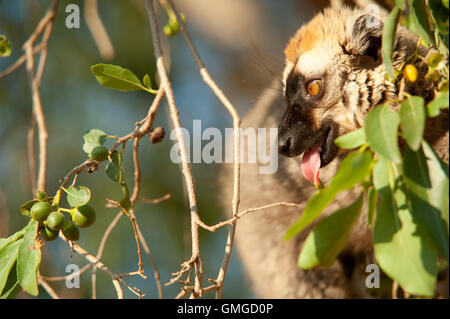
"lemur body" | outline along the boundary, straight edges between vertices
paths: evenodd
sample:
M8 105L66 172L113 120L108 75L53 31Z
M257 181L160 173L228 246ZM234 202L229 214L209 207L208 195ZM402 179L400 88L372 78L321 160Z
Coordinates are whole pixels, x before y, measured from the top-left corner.
M366 115L373 107L390 100L398 99L398 87L385 79L385 68L380 54L383 23L357 10L343 9L339 11L326 10L300 29L290 41L285 51L286 65L283 75L282 94L273 90L267 90L243 120L242 127L264 128L279 127L279 144L280 152L278 172L270 175L259 174L258 164L243 163L241 167L241 191L240 210L278 202L293 202L304 205L315 192L314 186L301 175L301 162L296 157L319 144L321 164L320 176L325 185L335 173L344 154L334 145L334 138L362 126ZM330 268L300 269L297 264L298 255L310 228L288 241L283 240L286 231L300 216L301 209L290 207L272 207L260 213L250 214L239 220L236 235L236 245L247 274L257 296L265 298L335 298L368 297L364 284L365 265L372 262L371 231L368 227L364 213L353 229L346 247L338 259ZM448 112L428 122L425 136L444 161L448 163ZM418 39L401 26L397 31L393 65L398 66L418 48ZM429 102L433 97L435 83L423 80L427 67L418 59L415 64L419 71L419 80L415 83L407 83L405 91L422 96ZM225 207L230 208L232 183L230 177L230 166L223 171L221 199ZM350 203L357 196L351 191L339 195L324 212L323 217ZM423 58L430 54L429 49L420 47L418 52Z

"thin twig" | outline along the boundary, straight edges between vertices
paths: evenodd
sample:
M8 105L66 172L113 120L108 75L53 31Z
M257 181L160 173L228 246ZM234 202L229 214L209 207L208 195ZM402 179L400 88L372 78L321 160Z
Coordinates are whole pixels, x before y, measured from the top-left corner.
M30 126L28 130L27 139L28 161L28 165L30 173L31 184L32 192L33 196L36 192L36 168L35 157L34 142L35 134L36 120L34 116L33 116L31 120Z
M92 267L92 264L90 263L88 264L87 264L77 271L74 272L68 275L60 276L48 276L40 275L41 278L47 281L54 282L52 281L57 281L70 280L81 275L82 274L90 268Z
M13 64L8 68L2 72L0 74L0 79L8 75L16 70L26 62L26 55L24 54L19 58L18 58L14 64ZM36 54L40 52L44 49L44 44L41 43L33 49L33 54Z
M72 243L71 246L74 251L86 259L96 267L106 273L112 280L114 286L116 290L117 295L119 299L123 299L123 290L120 285L121 281L126 287L139 296L143 295L135 288L130 287L124 280L114 273L102 262L97 258L88 252L78 244ZM64 240L68 241L60 231L59 237Z
M61 299L57 293L55 291L42 277L43 276L38 276L38 280L39 286L40 284L53 299Z
M35 30L26 42L24 43L23 48L25 51L26 64L31 84L33 107L33 114L36 119L39 135L39 166L36 189L38 190L45 191L46 185L47 155L47 144L48 134L46 126L44 113L43 111L39 89L40 82L46 57L46 53L40 57L42 64L39 68L37 77L34 68L35 68L34 49L34 43L39 35L45 30L46 30L42 41L44 53L47 49L47 45L58 6L60 0L53 0L53 1L46 14L41 20Z
M113 46L100 17L98 11L98 0L85 0L85 7L84 14L86 22L93 37L101 56L105 60L112 60L115 54Z
M140 197L136 200L142 202L152 204L156 204L169 199L171 198L171 194L167 194L163 196L155 199L149 199Z
M180 30L185 40L187 45L204 81L211 89L228 111L232 117L233 121L233 166L233 188L232 211L232 215L237 217L240 199L240 157L239 153L240 133L240 118L236 109L212 78L205 66L189 34L184 22L174 4L172 0L165 0L173 11L180 26ZM228 234L224 257L218 276L218 284L222 287L231 255L235 232L235 226L233 222L231 229ZM216 295L217 299L221 297L221 287Z
M155 0L146 0L145 5L149 20L152 36L154 51L158 73L160 77L161 85L165 90L169 108L170 117L175 129L177 140L179 144L181 163L181 169L184 179L189 201L191 218L192 255L195 259L195 287L194 292L198 294L201 293L201 283L203 274L202 270L198 234L198 228L197 221L199 220L194 183L187 155L184 137L181 126L178 110L175 101L171 84L168 78L166 66L164 60L161 46L159 22L154 10Z
M128 212L122 205L121 203L107 198L106 200L107 200L109 205L106 207L115 207L120 208L121 212L129 218L132 224L138 251L138 267L140 274L142 278L146 279L148 278L144 275L142 257L140 244L137 231L136 223L136 219L134 215L134 214L129 213L134 210L131 207Z
M397 295L398 289L398 282L394 280L392 284L392 289L391 293L392 295L392 299L398 299L398 293Z
M108 238L110 234L115 227L122 216L122 212L119 212L111 222L104 233L99 246L96 257L99 259L102 257L105 245ZM94 266L91 273L92 295L92 299L96 299L96 272L97 268Z
M227 220L218 223L212 226L207 225L202 222L200 226L209 231L214 232L218 230L220 228L224 227L224 226L233 224L237 219L241 218L241 217L250 213L257 212L270 208L280 206L291 207L302 208L305 206L303 205L294 203L282 202L275 202L277 203L273 203L258 207L252 208L247 209L240 212L235 216Z

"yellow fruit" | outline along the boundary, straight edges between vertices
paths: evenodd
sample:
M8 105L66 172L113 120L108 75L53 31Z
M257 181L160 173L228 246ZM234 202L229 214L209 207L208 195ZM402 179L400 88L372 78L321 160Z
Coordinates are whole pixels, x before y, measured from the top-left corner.
M417 79L418 77L418 71L416 67L413 65L409 64L407 65L406 65L404 69L403 74L407 81L414 83Z

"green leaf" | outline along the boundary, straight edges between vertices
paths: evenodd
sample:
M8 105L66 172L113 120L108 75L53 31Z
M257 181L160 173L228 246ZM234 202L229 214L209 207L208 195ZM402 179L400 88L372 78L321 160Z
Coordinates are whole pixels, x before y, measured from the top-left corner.
M428 16L428 11L424 0L408 0L409 4L410 14L409 18L411 23L408 26L410 29L420 37L421 37L425 44L429 46L434 43L434 37L431 28Z
M108 64L98 64L91 66L91 71L96 78L99 83L103 86L121 91L127 91L144 90L152 93L156 92L147 88L143 85L139 79L133 72L128 69L116 65Z
M108 177L112 180L116 182L120 182L122 175L122 154L118 152L113 152L110 157L108 164L106 166L106 173Z
M97 129L91 129L91 130L84 134L83 137L84 141L83 150L86 153L90 155L90 154L95 147L103 145L106 141L108 135L101 130Z
M143 83L147 88L151 89L152 87L152 85L150 77L148 74L144 74L146 75L143 78Z
M7 244L0 249L0 291L2 291L5 286L10 272L17 259L19 248L22 242L22 238L21 240L12 241Z
M408 206L407 199L404 193L399 188L393 196L390 188L387 187L382 190L382 196L376 217L373 235L374 248L375 256L380 266L387 275L398 282L408 293L421 296L434 296L437 272L437 256L436 251L428 239L424 236L420 226L416 224Z
M445 35L449 33L449 10L443 4L441 0L428 0L428 6L429 8L434 21L438 29L441 34Z
M373 182L375 189L380 192L380 191L389 186L388 162L387 160L383 158L379 158L379 160L375 163L372 174Z
M31 217L31 213L30 210L33 205L39 201L37 200L31 200L27 202L19 207L22 214L23 215L27 217Z
M320 214L333 200L336 194L327 188L318 191L307 203L305 208L299 220L289 228L285 235L284 240L288 240L304 229L314 221Z
M400 10L396 5L390 13L386 19L383 29L382 40L382 57L387 73L392 80L395 77L393 63L392 59L395 39L395 35L400 14Z
M341 136L335 139L335 144L339 147L343 149L353 149L361 146L367 142L365 132L363 128L359 129Z
M350 189L363 181L369 172L372 161L372 156L369 151L361 152L356 151L349 154L342 162L336 174L330 183L328 188L319 190L307 203L299 220L288 229L284 238L286 240L291 238L311 224L333 200L338 192Z
M441 0L441 1L445 8L449 9L449 0Z
M340 165L338 170L336 174L330 182L328 189L335 193L353 188L356 185L362 182L369 173L372 162L372 153L367 150L361 153L360 151L355 151L347 155Z
M425 115L424 98L417 96L412 96L407 93L407 98L403 102L400 111L400 117L403 135L409 147L415 151L417 151L420 146L422 139L425 127L426 113Z
M8 276L8 278L5 285L3 289L4 290L0 292L0 299L14 299L20 291L21 288L18 282L16 269L15 264L11 267L11 270Z
M38 222L31 220L25 229L25 234L20 246L17 261L17 273L20 285L25 291L34 296L38 296L37 274L41 260L41 249L35 246L35 237L38 227Z
M0 57L6 57L10 56L11 52L11 44L7 39L5 35L0 35Z
M371 148L387 159L397 163L401 163L401 155L398 147L397 134L399 123L399 116L396 112L392 110L386 105L380 105L371 111L367 116L365 122L365 132Z
M435 52L431 54L428 59L428 63L431 68L437 68L441 62L445 59L445 56L442 54L438 52Z
M70 206L73 207L78 207L86 205L90 200L91 198L91 192L89 188L82 186L72 186L67 189L67 200Z
M328 267L332 265L338 255L344 248L354 223L359 215L363 204L363 194L361 194L357 200L351 205L339 210L320 221L306 239L299 257L298 262L299 266L304 269L309 269L318 266Z
M368 190L367 199L368 205L367 203L368 209L368 218L367 216L368 222L368 227L372 227L374 219L376 214L378 202L378 192L374 187L370 187Z
M449 107L449 92L438 92L435 97L433 101L429 103L427 107L429 117L435 117L439 115L440 113L440 109L448 109Z
M416 223L419 223L427 233L441 254L449 261L449 246L448 229L446 226L445 217L448 221L448 168L443 164L426 143L423 143L423 149L421 147L418 152L414 152L408 148L405 150L404 161L404 181L407 188L407 194L411 202L412 213ZM424 149L427 150L425 155Z
M23 237L24 231L24 229L21 229L12 235L7 238L0 238L0 249L1 249L8 244L9 244Z

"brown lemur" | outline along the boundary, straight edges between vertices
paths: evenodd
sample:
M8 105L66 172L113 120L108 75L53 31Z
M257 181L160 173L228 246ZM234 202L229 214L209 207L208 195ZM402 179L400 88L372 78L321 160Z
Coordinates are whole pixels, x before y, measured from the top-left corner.
M258 164L243 163L241 167L241 181L240 210L282 201L304 204L316 191L313 185L301 174L301 163L297 157L314 147L318 147L321 163L320 176L325 185L335 173L344 154L334 143L336 137L359 128L363 125L366 114L377 105L398 99L400 78L393 84L385 78L386 71L381 56L381 43L383 22L361 10L345 8L337 11L327 9L302 26L290 40L285 50L286 66L283 73L281 89L282 93L267 89L242 121L242 128L279 128L278 143L279 148L278 169L275 174L260 174ZM365 286L365 265L373 262L371 230L367 226L365 212L354 226L346 247L331 267L303 270L296 264L303 242L312 226L288 241L283 240L286 230L300 217L301 209L290 207L272 207L262 212L248 215L239 219L236 232L236 246L247 276L256 295L263 298L337 298L368 297ZM393 58L394 67L398 67L417 50L420 56L426 58L433 50L418 45L420 39L400 25L396 34ZM427 120L425 138L448 165L448 111L442 111L439 117ZM427 102L433 99L436 83L425 79L427 67L420 58L413 62L420 73L416 83L406 83L405 92L423 96ZM232 191L231 166L226 166L222 172L220 199L229 212ZM338 196L321 216L325 216L354 201L356 194L350 191ZM245 145L246 150L256 145Z

